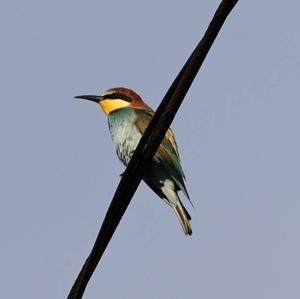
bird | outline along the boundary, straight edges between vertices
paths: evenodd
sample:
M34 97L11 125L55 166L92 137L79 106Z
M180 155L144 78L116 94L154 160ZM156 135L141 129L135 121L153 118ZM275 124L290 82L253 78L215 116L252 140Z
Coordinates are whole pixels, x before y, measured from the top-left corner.
M95 102L101 107L104 113L108 118L109 131L116 150L117 156L125 166L127 166L142 136L154 114L153 109L145 103L139 95L131 89L123 87L117 87L108 89L99 95L84 95L76 96L75 98L83 99ZM157 151L153 158L144 168L142 178L147 185L162 199L173 209L181 225L185 235L192 235L192 230L190 222L191 217L178 195L178 191L182 191L193 207L185 185L185 175L182 168L179 155L178 148L174 134L171 128L169 128Z

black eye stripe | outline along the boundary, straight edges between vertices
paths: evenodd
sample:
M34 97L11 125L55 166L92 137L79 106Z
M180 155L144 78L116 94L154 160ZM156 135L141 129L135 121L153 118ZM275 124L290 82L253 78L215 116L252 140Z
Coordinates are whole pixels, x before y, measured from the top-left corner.
M131 102L131 98L130 97L120 93L115 92L117 93L114 93L107 95L104 96L104 99L119 99L129 102Z

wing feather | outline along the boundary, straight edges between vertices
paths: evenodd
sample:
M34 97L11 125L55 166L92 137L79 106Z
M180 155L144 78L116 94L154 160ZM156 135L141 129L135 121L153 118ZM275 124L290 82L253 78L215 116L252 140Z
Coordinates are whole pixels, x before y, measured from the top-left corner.
M155 155L155 156L167 169L171 176L174 180L179 188L186 196L189 200L189 196L184 183L185 176L183 170L181 166L178 148L173 131L169 128ZM139 131L143 134L149 123L154 113L154 112L150 110L148 111L137 109L135 110L138 115L136 119L136 124Z

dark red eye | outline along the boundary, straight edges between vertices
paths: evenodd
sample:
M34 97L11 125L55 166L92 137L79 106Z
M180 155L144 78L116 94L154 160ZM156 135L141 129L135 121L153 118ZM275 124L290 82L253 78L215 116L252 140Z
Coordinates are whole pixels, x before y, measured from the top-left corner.
M129 96L116 92L114 93L113 93L109 95L104 96L104 99L119 99L129 102L131 102L131 98Z

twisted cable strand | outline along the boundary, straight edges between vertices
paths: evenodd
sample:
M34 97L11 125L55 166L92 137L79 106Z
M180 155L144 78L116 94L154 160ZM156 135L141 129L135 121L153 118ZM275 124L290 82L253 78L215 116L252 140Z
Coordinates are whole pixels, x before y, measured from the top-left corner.
M155 153L172 122L184 98L204 60L211 46L229 13L239 0L223 0L219 6L204 36L173 82L163 99L140 141L126 170L116 190L109 208L107 212L96 240L91 252L83 266L67 298L70 299L78 299L82 298L85 288L102 256L119 223L129 204L133 195L137 188L141 180L142 172L142 166L150 161L153 157Z

